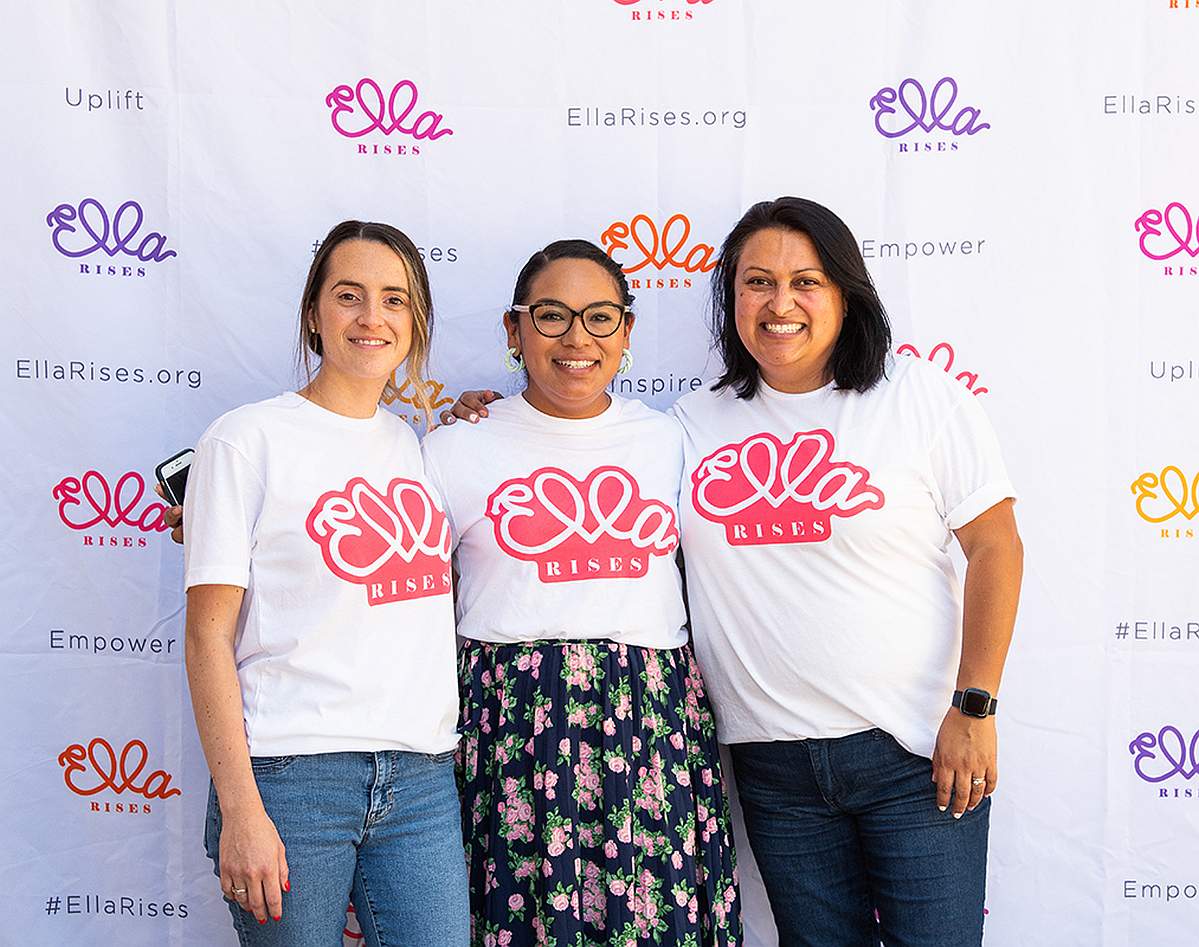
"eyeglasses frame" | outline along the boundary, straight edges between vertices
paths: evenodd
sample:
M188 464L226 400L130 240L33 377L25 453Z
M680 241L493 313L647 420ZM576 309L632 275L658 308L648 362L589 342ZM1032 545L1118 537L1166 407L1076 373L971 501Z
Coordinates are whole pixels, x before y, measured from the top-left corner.
M616 334L626 321L624 317L632 313L632 307L608 302L592 303L580 310L576 310L562 303L556 301L537 302L531 305L514 305L510 307L510 312L529 314L535 330L545 338L562 338L570 332L576 318L581 320L585 331L594 338L609 338ZM533 310L543 305L553 305L571 313L571 318L562 332L555 335L550 335L542 330L533 314ZM602 335L598 335L589 328L586 321L583 317L588 310L597 306L607 306L614 307L620 310L622 318L615 323L612 331Z

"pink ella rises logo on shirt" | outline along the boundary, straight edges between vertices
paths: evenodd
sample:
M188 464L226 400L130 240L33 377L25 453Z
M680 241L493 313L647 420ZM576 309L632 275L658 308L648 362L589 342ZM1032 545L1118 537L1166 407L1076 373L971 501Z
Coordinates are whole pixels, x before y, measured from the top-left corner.
M492 521L498 546L513 558L536 563L540 580L549 583L604 578L638 578L646 575L651 556L669 556L676 550L679 539L674 509L659 501L642 498L635 478L624 468L609 466L595 469L582 481L554 467L540 468L526 477L503 482L487 499L486 516Z
M728 543L734 546L824 542L830 538L832 516L848 517L884 506L884 494L869 483L869 471L850 463L831 459L835 449L834 435L824 429L797 433L787 444L769 432L754 435L737 444L723 446L702 459L692 475L694 510L706 519L724 526Z
M333 574L346 581L365 586L370 606L449 593L451 589L450 565L451 543L449 524L443 511L420 483L399 478L392 480L385 492L380 492L360 477L351 479L343 490L326 492L316 501L305 522L308 535L320 546L325 563Z

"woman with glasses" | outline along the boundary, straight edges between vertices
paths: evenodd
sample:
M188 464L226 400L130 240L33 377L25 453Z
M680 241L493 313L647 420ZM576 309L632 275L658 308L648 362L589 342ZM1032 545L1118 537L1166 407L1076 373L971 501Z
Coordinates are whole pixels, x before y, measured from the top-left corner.
M637 402L608 394L607 387L631 363L632 301L622 269L594 244L575 240L554 242L530 258L517 279L512 305L504 316L509 370L527 373L524 391L491 407L489 424L436 429L424 441L425 468L444 500L456 542L458 633L465 641L459 664L463 708L460 780L475 944L582 944L734 945L741 939L732 843L712 715L690 648L678 566L678 499L684 447L677 423Z
M789 947L890 944L975 946L982 941L990 801L997 784L996 698L1014 623L1022 576L1022 548L1013 511L1014 493L994 434L976 397L925 361L891 358L889 323L850 229L829 209L811 201L786 197L753 205L728 235L712 276L713 336L725 370L714 384L683 396L671 410L683 426L685 465L680 502L694 638L732 758L745 824L782 942ZM490 393L469 392L452 409L461 418L496 414ZM955 538L967 559L964 588L959 586L949 554Z

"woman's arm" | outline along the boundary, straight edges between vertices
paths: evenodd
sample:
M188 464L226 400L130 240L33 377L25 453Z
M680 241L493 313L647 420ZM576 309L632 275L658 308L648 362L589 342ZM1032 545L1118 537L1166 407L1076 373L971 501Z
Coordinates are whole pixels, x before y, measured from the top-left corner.
M186 667L197 728L218 797L222 819L219 858L222 890L265 923L268 916L278 920L282 915L282 892L289 890L288 871L283 843L266 812L253 775L243 721L242 700L235 659L236 624L245 589L232 585L198 585L188 589L185 640ZM246 894L234 893L236 889L246 889Z
M1000 502L954 532L968 561L964 586L963 639L956 688L978 687L997 697L1015 621L1023 570L1023 549L1016 525L1011 499ZM940 729L933 758L933 779L937 784L937 806L944 810L954 795L953 813L955 817L978 805L982 798L994 791L997 781L997 743L994 717L974 718L950 707ZM985 783L973 786L972 777L984 777Z

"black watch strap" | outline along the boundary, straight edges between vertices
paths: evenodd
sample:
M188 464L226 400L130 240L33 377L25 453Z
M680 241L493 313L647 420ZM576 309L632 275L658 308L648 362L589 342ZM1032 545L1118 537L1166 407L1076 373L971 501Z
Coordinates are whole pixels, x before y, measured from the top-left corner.
M953 694L952 706L960 710L963 714L984 719L989 716L996 714L998 701L986 691L978 688L967 688L963 690L955 690Z

